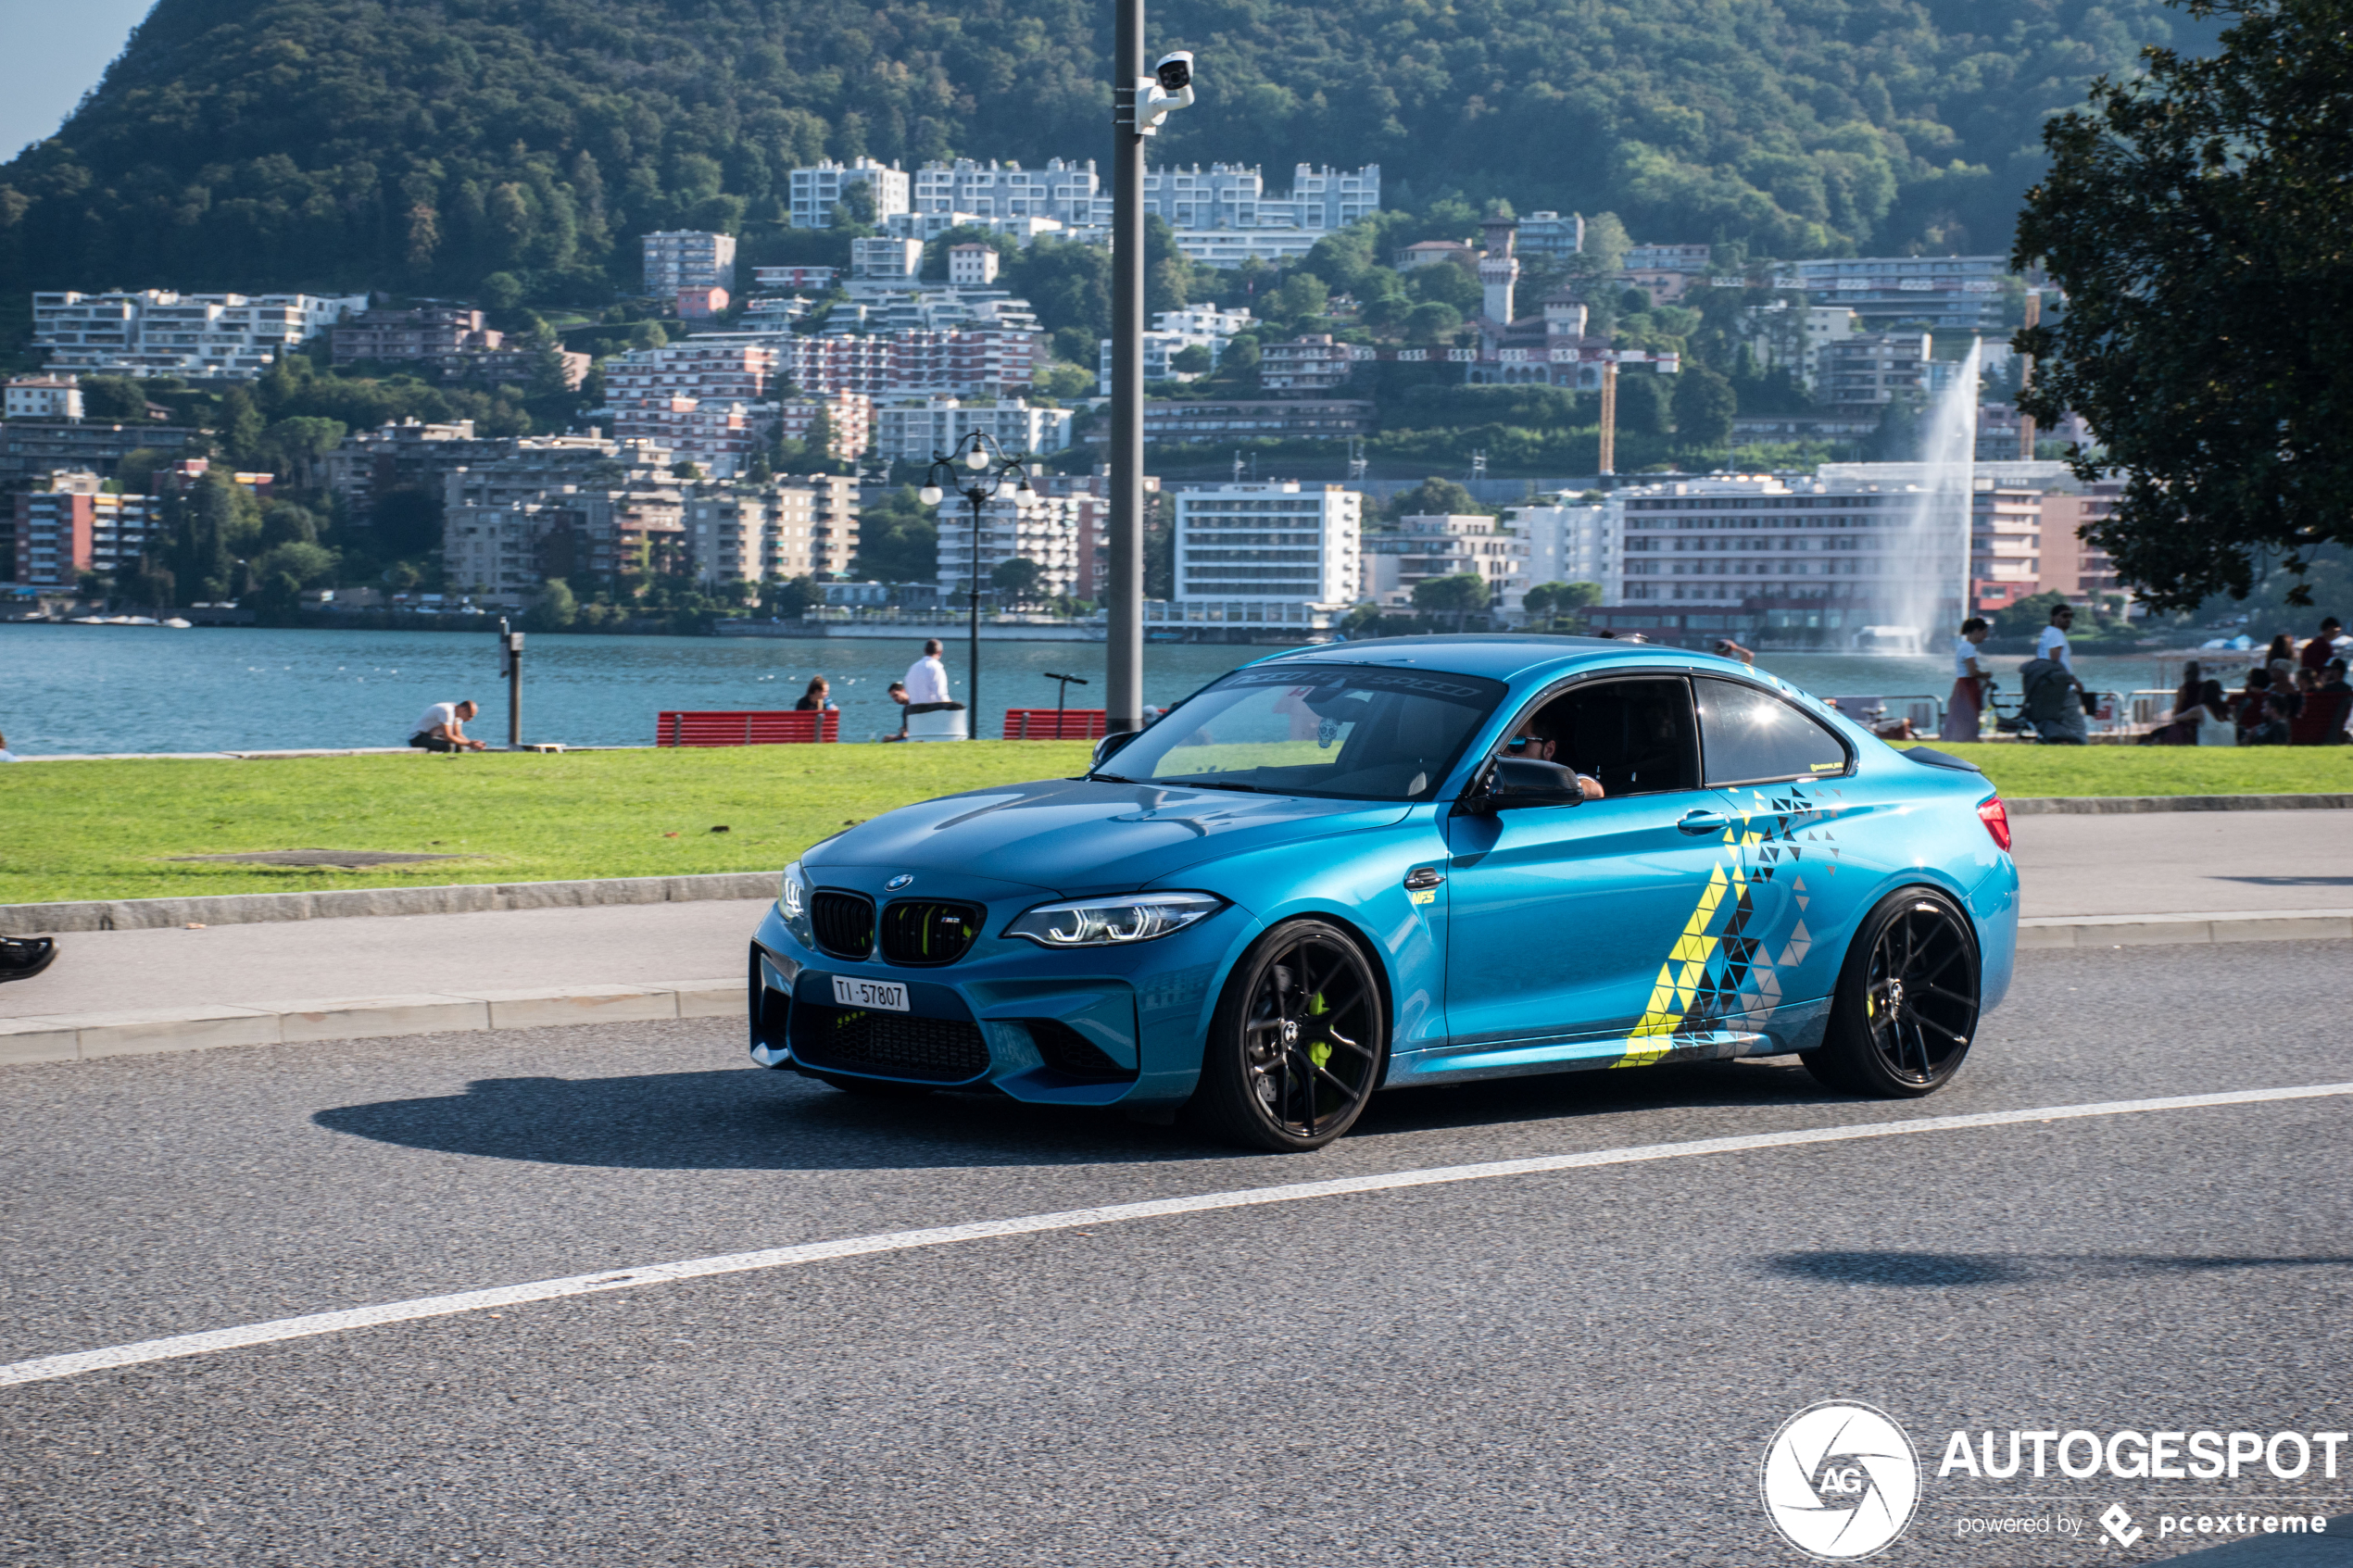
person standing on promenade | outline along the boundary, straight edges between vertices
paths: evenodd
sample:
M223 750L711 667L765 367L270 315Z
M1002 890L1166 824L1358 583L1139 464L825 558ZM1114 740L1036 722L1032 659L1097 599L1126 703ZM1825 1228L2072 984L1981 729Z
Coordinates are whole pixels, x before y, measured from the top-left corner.
M1992 680L1978 656L1978 649L1990 633L1990 623L1982 618L1972 617L1963 622L1953 650L1956 678L1938 738L1955 742L1975 742L1980 738L1982 709Z
M2068 636L2074 616L2074 607L2064 602L2051 608L2048 624L2039 635L2035 649L2035 658L2052 659L2060 665L2071 679L2075 676Z
M950 699L948 677L942 659L943 646L937 639L925 641L923 656L909 667L904 682L910 706L947 703Z
M431 705L418 721L408 745L433 752L485 749L485 743L467 737L463 732L463 723L474 718L479 711L478 705L469 698L453 703L444 702Z

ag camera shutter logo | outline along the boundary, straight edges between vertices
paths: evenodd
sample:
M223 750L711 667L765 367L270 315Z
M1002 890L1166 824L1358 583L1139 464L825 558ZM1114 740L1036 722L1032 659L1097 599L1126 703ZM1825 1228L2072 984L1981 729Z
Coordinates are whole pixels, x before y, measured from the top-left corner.
M1782 1537L1799 1551L1821 1561L1841 1562L1868 1558L1897 1540L1908 1524L1919 1500L1920 1478L1916 1450L1894 1420L1873 1407L1851 1401L1823 1401L1798 1412L1780 1427L1767 1449L1760 1465L1760 1488L1765 1511Z

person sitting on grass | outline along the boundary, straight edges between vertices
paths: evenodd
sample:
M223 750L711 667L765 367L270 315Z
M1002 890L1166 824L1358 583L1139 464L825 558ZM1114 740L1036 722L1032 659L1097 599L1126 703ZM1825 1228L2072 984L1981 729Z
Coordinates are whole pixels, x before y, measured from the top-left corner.
M2267 698L2264 721L2245 735L2240 742L2244 746L2285 746L2291 741L2290 721L2292 714L2291 704L2285 696L2274 692Z
M2271 680L2269 668L2259 666L2248 671L2244 688L2233 704L2236 743L2243 746L2249 743L2247 736L2263 722Z
M2300 746L2335 745L2345 741L2348 704L2353 704L2353 690L2348 690L2344 679L2345 660L2333 660L2319 672L2308 669L2299 671L2299 682L2303 686L2297 709L2290 722L2290 744Z
M408 743L411 746L437 753L485 749L485 743L467 737L463 732L463 723L473 719L479 711L477 704L469 698L453 703L444 702L431 705L419 721Z
M888 741L904 742L907 738L907 722L906 710L911 699L903 682L892 681L887 690L887 696L900 709L899 726L896 734L883 738Z

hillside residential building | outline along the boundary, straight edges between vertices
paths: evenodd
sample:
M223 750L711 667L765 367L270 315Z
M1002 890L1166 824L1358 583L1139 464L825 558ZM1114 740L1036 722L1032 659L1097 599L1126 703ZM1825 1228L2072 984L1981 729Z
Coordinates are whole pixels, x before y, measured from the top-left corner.
M1840 413L1853 417L1880 410L1903 395L1924 392L1931 354L1931 338L1925 332L1899 332L1841 336L1826 341L1818 357L1817 399Z
M954 286L967 288L985 288L994 283L1000 270L1000 257L995 246L977 243L964 243L949 247L949 282Z
M1353 605L1362 574L1363 495L1340 485L1279 482L1217 484L1178 492L1175 496L1175 591L1169 603L1187 623L1236 625L1261 624L1327 630Z
M554 577L611 583L621 573L683 572L690 567L683 518L682 483L670 475L668 452L618 442L573 438L565 446L517 445L519 448L445 475L443 566L448 586L483 601L517 608Z
M509 444L495 438L477 437L471 420L432 424L410 420L351 433L323 460L327 486L358 515L367 516L379 495L407 488L439 494L447 475L457 469L493 458L509 449Z
M1668 608L1704 606L1743 612L1745 628L1762 635L1844 646L1875 610L1908 595L1923 581L1946 585L1931 615L1934 626L1957 625L1961 616L1969 554L1968 526L1957 507L1946 532L1923 537L1908 526L1923 502L1918 487L1824 476L1811 481L1744 475L1664 483L1614 491L1608 503L1623 514L1625 603Z
M1821 388L1826 358L1832 347L1863 333L1862 317L1844 306L1822 305L1793 307L1780 301L1750 312L1745 319L1745 342L1759 370L1788 370L1809 393Z
M854 279L899 282L912 282L919 276L925 244L917 239L874 236L852 239L850 276Z
M122 458L134 451L150 450L166 456L181 451L196 433L190 428L151 423L131 425L45 420L16 420L0 423L0 485L21 484L57 470L91 470L109 479L117 473Z
M1165 332L1192 334L1204 338L1221 340L1252 330L1255 324L1248 307L1227 309L1205 304L1160 312L1152 320L1152 329Z
M1842 306L1864 317L1868 330L1882 330L1898 324L1994 334L2005 332L2007 280L2011 277L2007 257L2002 256L1836 258L1784 263L1773 286L1805 290L1811 304Z
M847 165L831 161L792 169L789 176L789 223L796 228L823 229L832 227L832 212L850 188L863 184L871 193L876 222L911 210L911 182L908 174L895 166L886 166L869 157L860 157Z
M2106 549L2079 536L2081 529L2109 517L2124 489L2121 480L2098 480L2078 494L2046 493L2043 495L2037 592L2057 592L2082 602L2126 591Z
M83 399L77 376L41 376L11 378L5 388L5 414L8 420L81 420L83 416Z
M831 267L798 266L778 266L754 268L755 285L761 289L811 291L821 294L830 290L835 284L838 270Z
M1516 508L1506 511L1506 521L1527 543L1526 574L1529 586L1551 583L1592 582L1602 589L1601 604L1616 604L1623 598L1623 510L1602 503L1587 503L1565 493L1549 505Z
M1976 613L1988 614L2040 592L2044 496L2038 491L2000 488L1989 479L1977 484L1972 491L1970 515L1969 586L1970 609Z
M1347 383L1355 367L1351 345L1336 342L1328 333L1308 334L1284 342L1269 344L1263 346L1260 371L1261 388L1271 393L1327 393Z
M106 495L99 475L86 470L56 472L48 477L47 487L13 496L13 550L8 559L14 583L35 587L72 588L84 571L119 577L138 570L142 555L162 529L160 502L145 495Z
M333 360L338 367L359 361L407 362L441 360L445 356L500 347L505 334L487 328L483 311L454 306L430 305L409 309L371 309L335 326L332 331Z
M1633 245L1627 251L1621 265L1627 270L1665 270L1699 275L1707 274L1711 269L1712 247L1705 244L1649 244Z
M956 216L986 222L1006 219L1049 219L1065 225L1087 226L1108 221L1108 216L1098 217L1098 201L1106 201L1093 159L1081 164L1055 158L1040 169L1026 169L1018 163L965 159L923 164L914 174L912 210L917 215Z
M173 374L190 380L257 380L273 358L368 306L368 295L182 295L164 289L136 292L87 295L68 291L33 294L33 349L45 353L47 370L145 376Z
M1328 440L1373 433L1376 406L1370 400L1322 400L1287 399L1220 401L1155 400L1146 401L1144 412L1145 440L1154 443L1228 442L1307 437Z
M940 509L937 583L942 604L963 606L976 572L982 595L991 595L990 577L998 566L1015 558L1030 559L1041 570L1037 593L1041 599L1077 594L1091 565L1081 528L1081 505L1076 498L1038 493L1026 499L1007 490L983 505L976 535L970 505L953 499Z
M1413 589L1432 579L1463 574L1476 575L1487 582L1491 605L1510 615L1518 613L1529 584L1529 540L1484 515L1430 514L1403 517L1396 529L1369 534L1365 537L1362 596L1386 607L1411 608Z
M1450 262L1474 270L1478 254L1471 245L1458 241L1428 240L1402 247L1392 253L1392 266L1400 271L1409 271L1422 267Z
M683 529L692 573L704 584L846 576L858 545L859 483L849 476L782 476L762 485L692 483L684 490Z
M1548 210L1535 212L1518 221L1517 249L1521 255L1556 264L1582 253L1585 224L1580 215L1573 213L1566 216Z
M978 430L991 437L1009 454L1044 455L1068 448L1073 415L1066 409L1037 408L1019 398L968 403L953 396L899 400L875 408L875 455L883 462L929 462L935 456L950 453L965 435Z
M643 293L658 299L671 298L686 289L735 289L736 242L733 235L694 231L669 231L647 233L642 240Z
M833 431L826 456L835 461L853 465L874 447L875 410L872 399L857 393L846 393L824 398L786 398L774 406L776 435L794 442L806 442L819 412L823 411Z
M1228 230L1187 230L1175 231L1174 238L1177 247L1189 260L1223 270L1236 270L1253 258L1265 265L1279 267L1305 257L1322 236L1320 232L1289 229Z

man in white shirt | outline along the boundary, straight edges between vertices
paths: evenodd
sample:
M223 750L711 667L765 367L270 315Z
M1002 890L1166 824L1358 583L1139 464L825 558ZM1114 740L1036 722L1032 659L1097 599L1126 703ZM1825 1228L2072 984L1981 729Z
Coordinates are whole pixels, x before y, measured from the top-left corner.
M908 704L911 710L923 705L950 702L948 676L941 657L942 644L937 639L925 643L923 657L910 666L904 680Z
M477 716L478 706L469 698L453 703L445 702L430 705L418 721L408 745L434 752L484 749L485 743L465 736L462 724Z
M2074 610L2072 606L2063 603L2053 608L2050 613L2050 622L2041 633L2036 644L2035 657L2053 659L2061 665L2072 678L2074 674L2067 633L2071 626Z

